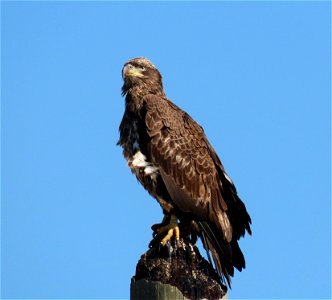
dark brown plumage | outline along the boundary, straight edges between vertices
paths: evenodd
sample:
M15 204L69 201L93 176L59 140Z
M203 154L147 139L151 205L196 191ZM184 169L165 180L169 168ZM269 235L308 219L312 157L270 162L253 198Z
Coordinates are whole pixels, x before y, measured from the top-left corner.
M125 112L119 129L120 137L118 144L122 146L124 155L132 171L143 186L160 204L163 209L164 214L175 214L181 222L195 221L199 228L199 234L207 251L211 253L219 274L230 284L230 278L234 273L234 267L241 271L245 266L245 261L238 244L239 237L244 236L246 230L251 235L251 219L243 203L238 196L234 185L225 170L213 148L208 141L202 128L185 112L168 100L163 90L162 77L154 65L145 58L135 58L125 64L122 72L124 81L122 92L125 97Z

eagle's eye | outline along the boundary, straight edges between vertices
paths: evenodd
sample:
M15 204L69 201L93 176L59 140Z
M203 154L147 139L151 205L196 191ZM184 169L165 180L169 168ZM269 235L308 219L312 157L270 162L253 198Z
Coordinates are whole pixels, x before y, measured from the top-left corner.
M143 66L139 66L139 68L143 71L145 71L145 67Z

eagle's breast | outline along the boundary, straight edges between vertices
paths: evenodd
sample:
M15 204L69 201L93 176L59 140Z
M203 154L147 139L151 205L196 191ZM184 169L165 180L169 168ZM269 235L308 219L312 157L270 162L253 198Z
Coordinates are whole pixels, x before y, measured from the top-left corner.
M124 125L127 129L127 137L125 141L123 146L124 150L124 155L127 161L128 165L132 171L137 177L140 182L145 186L146 179L151 179L151 181L156 182L156 179L159 174L158 166L153 165L141 151L140 146L140 137L138 129L139 123L138 125L139 120L130 120L132 121Z

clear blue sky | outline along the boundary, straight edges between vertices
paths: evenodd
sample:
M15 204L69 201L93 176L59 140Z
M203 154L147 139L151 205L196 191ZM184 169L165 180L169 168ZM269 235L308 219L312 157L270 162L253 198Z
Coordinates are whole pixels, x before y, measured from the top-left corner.
M235 274L230 298L331 298L331 248L330 137L331 59L330 2L267 2L2 2L1 60L2 136L2 273L2 298L129 298L129 285L137 262L151 239L151 225L161 220L162 214L158 204L143 189L131 174L116 143L124 106L120 91L122 83L121 72L123 63L136 56L146 56L160 69L168 97L192 115L203 127L233 180L252 217L254 235L241 241L248 268Z

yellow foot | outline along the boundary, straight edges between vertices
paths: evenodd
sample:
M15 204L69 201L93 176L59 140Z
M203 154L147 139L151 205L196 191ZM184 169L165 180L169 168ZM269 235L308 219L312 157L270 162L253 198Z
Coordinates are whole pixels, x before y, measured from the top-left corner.
M165 246L170 239L174 236L176 241L177 240L181 239L180 238L180 234L179 227L177 226L173 228L168 230L167 235L162 239L160 243L161 243L162 246Z
M152 228L158 227L155 230L155 235L160 238L165 234L166 234L159 243L163 246L167 245L168 240L169 242L173 236L175 240L179 240L180 238L180 232L176 217L175 215L171 215L169 216L165 216L161 224L155 225Z

